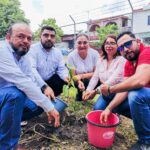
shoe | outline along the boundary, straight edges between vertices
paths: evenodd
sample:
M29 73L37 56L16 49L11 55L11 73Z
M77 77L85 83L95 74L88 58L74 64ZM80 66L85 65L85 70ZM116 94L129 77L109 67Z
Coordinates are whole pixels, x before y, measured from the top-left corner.
M136 143L132 146L130 146L132 147L127 150L150 150L150 145L143 144L139 144L138 142Z
M23 127L27 125L29 123L26 121L22 121L21 123L21 127Z

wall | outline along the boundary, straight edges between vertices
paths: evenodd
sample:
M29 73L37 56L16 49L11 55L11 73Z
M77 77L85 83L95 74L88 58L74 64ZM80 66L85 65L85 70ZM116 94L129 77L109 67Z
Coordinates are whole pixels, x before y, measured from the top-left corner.
M149 10L145 10L137 12L134 12L133 17L133 32L136 33L150 32L150 25L148 25L148 16L150 16L150 8Z

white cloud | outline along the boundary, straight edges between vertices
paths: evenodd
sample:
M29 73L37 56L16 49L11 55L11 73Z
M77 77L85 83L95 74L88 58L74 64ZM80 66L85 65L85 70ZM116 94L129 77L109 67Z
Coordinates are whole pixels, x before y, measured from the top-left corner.
M112 3L120 2L120 0L75 0L20 0L21 4L21 8L24 10L26 17L30 19L31 23L31 27L34 31L35 30L37 29L39 24L41 23L43 19L51 18L55 18L58 25L61 26L73 23L69 15L72 15L76 22L81 22L90 19L96 19L100 18L101 14L101 10L98 10L98 9L88 14L88 10L91 10L95 8L99 8L103 6L104 5L110 5L111 8ZM70 32L73 32L70 30L73 30L73 26L64 28L62 29L67 30ZM134 4L137 0L132 0ZM144 2L149 1L147 0L143 0ZM84 26L83 28L85 28L85 25L86 24L81 25ZM80 27L79 30L82 29L82 27ZM77 28L79 27L78 25Z

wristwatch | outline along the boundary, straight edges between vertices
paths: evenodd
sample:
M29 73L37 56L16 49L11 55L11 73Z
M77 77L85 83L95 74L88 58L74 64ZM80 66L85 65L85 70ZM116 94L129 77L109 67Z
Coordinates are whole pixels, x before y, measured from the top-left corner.
M110 86L108 86L108 94L110 95L111 94L110 90Z
M45 89L48 87L45 83L41 88L42 93L44 93Z
M99 88L96 89L96 94L100 94L101 93Z

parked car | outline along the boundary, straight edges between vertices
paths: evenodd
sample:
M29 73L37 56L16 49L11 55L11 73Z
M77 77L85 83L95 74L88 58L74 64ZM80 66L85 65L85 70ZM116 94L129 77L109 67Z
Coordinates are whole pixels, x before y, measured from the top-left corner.
M71 51L72 50L68 49L63 48L61 49L62 55L67 56Z

